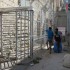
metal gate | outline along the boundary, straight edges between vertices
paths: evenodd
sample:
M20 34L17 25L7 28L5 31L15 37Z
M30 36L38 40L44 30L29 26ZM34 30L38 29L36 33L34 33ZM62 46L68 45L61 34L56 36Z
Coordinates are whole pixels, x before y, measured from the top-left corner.
M32 48L33 50L33 43L32 45L33 40L32 36L33 32L33 10L29 10L28 8L18 8L20 9L13 8L15 9L8 11L10 10L2 11L1 10L0 17L0 39L1 47L0 45L1 53L2 55L10 58L11 57L17 57L19 60L21 58L22 59L29 56L33 54Z

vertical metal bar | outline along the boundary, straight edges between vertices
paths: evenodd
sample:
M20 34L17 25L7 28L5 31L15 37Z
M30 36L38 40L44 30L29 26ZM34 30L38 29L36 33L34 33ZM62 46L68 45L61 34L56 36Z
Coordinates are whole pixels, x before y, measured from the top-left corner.
M67 31L67 34L66 32L67 36L66 38L67 38L68 47L69 45L69 35L68 37L69 29L69 23L68 12L67 13L67 29L66 27Z
M46 27L46 13L47 12L43 11L44 15L44 48L46 43L46 37L45 39L46 31L45 33Z
M20 46L20 50L22 46L22 44L21 46L22 42L22 9L20 12L20 31L21 37ZM22 59L22 54L23 53L20 53L21 55L20 55Z
M17 54L17 12L15 12L16 14L16 59L18 57Z
M25 33L26 23L26 11L24 11L24 29L23 33ZM24 59L25 57L25 34L24 36Z
M30 21L29 16L29 10L28 13L28 38L29 36L29 19ZM29 55L29 37L28 39L28 57Z
M54 0L53 1L53 31L55 28L54 17Z
M2 13L0 13L0 18L1 30L1 55L3 55L3 51L2 46L3 48L2 43Z
M40 24L42 24L42 8L41 11L40 16L41 14L40 20ZM42 48L42 39L41 41L41 50ZM41 34L40 34L42 37L42 28L41 30ZM41 25L41 27L42 27L42 26Z
M67 15L67 29L66 27L67 30L67 34L68 32L68 12Z
M21 45L22 43L22 31L23 33L22 28L22 9L21 12ZM21 54L21 58L24 58L22 56L22 52ZM21 47L19 48L22 48L22 44Z
M30 11L30 55L32 59L33 57L33 11Z
M69 47L69 34L68 36L69 32L69 9L67 12L67 29L66 27L67 31L67 38L66 36L68 45ZM65 0L67 1L65 2L69 4L69 0Z

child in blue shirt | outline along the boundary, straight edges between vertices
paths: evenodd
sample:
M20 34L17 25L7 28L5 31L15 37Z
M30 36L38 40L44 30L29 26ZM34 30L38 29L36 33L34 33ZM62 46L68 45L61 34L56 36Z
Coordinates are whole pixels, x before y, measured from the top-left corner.
M51 55L51 48L53 40L53 37L54 35L51 27L50 26L48 30L46 30L48 38L47 45L48 48L48 44L49 42L49 47L50 53Z

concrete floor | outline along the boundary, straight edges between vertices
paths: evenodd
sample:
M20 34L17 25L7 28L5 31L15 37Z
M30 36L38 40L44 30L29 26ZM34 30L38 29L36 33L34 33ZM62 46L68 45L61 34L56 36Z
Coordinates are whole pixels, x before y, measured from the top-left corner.
M63 63L62 65L64 54L65 56L66 52L58 53L51 52L53 53L51 54L49 54L48 51L45 50L47 49L43 50L39 52L36 53L38 53L37 56L42 57L42 58L39 63L34 65L30 65L30 64L26 66L22 65L18 65L14 68L11 70L70 70L69 68L67 68L63 67Z
M59 53L55 54L57 53L52 53L52 54L47 56L45 55L44 54L42 61L41 59L40 63L28 68L27 70L70 70L70 69L63 67L62 63L63 61L63 57L65 53L61 53L57 54Z

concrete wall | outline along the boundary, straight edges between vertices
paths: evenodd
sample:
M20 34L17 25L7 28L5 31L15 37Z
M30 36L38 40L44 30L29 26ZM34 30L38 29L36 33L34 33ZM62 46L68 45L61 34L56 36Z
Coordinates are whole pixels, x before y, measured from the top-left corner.
M66 12L62 11L57 12L57 16L56 14L57 19L56 26L61 27L66 27L67 25L67 17Z
M0 0L0 8L12 7L18 7L18 0Z

